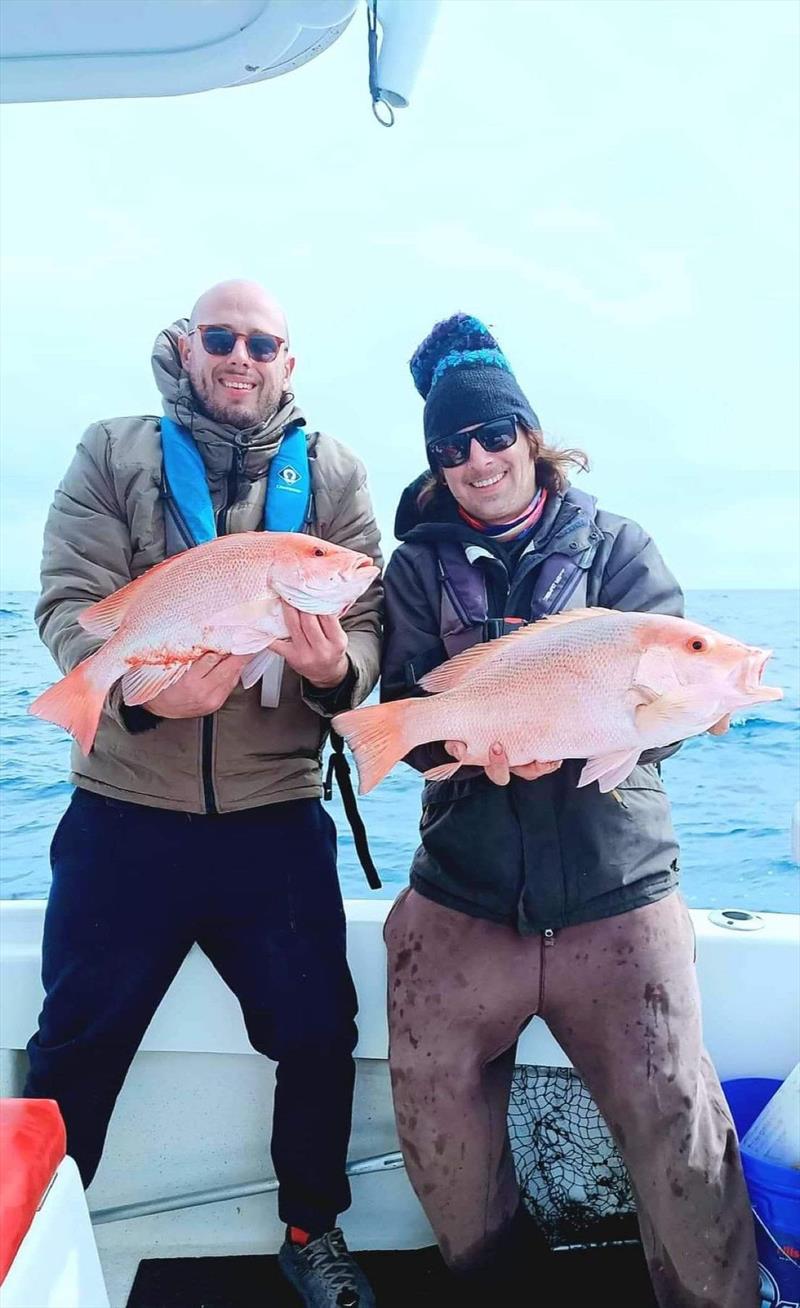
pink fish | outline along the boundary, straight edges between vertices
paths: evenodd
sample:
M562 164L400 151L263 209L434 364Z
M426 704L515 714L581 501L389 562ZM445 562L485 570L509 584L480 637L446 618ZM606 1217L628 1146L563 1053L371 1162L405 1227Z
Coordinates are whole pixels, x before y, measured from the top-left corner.
M280 600L304 612L341 615L378 575L378 569L367 556L305 534L248 531L225 536L173 556L114 593L84 610L77 619L88 632L106 639L103 646L35 700L28 711L68 729L86 754L90 752L107 693L121 677L124 703L143 704L177 680L205 653L253 655L241 674L245 688L257 682L272 657L268 649L273 640L288 636Z
M466 743L466 757L430 770L425 776L436 781L450 777L463 765L487 765L493 742L503 744L511 766L573 758L587 759L578 783L580 787L597 780L601 791L608 792L627 778L643 751L704 732L734 709L782 698L782 690L760 684L771 651L750 646L689 620L648 613L622 612L597 608L570 611L525 627L510 636L471 648L430 672L420 683L428 696L363 707L336 716L332 723L355 754L362 794L369 792L415 745L455 739Z

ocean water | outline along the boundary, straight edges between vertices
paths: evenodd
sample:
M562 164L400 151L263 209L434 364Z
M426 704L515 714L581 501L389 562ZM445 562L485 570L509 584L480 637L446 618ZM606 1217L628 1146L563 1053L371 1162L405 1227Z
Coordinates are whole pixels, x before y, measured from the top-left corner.
M692 738L663 769L682 849L683 890L691 906L736 907L775 912L800 911L798 869L791 859L790 826L800 773L800 626L797 596L793 591L690 591L686 611L704 623L775 651L765 680L784 688L785 699L740 713L727 736ZM38 898L47 896L50 877L48 850L50 838L69 797L67 736L60 729L26 715L30 702L58 676L50 656L38 640L32 617L35 595L25 592L0 592L0 898ZM405 883L417 839L421 778L402 764L376 790L359 801L374 859L384 884L381 892L369 891L360 868L338 793L329 806L339 829L340 873L345 896L394 896Z

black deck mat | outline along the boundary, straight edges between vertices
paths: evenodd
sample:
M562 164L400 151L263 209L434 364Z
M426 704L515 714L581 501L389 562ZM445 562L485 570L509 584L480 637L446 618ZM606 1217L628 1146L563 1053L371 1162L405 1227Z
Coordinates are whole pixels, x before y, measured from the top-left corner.
M141 1261L126 1308L298 1308L300 1301L283 1279L274 1256L241 1256L220 1258L150 1259ZM513 1308L587 1308L600 1303L614 1304L614 1308L656 1308L640 1247L626 1246L557 1254L558 1288L545 1299L533 1283L528 1298L523 1285ZM364 1252L356 1255L375 1289L378 1308L458 1308L457 1283L447 1273L435 1247L416 1251ZM495 1302L487 1308L507 1308Z

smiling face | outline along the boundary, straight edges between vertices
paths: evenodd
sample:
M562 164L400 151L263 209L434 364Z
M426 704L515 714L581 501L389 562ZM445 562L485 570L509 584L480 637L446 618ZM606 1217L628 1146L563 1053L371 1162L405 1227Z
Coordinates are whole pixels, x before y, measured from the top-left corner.
M458 503L469 515L489 524L507 523L520 516L530 503L536 493L536 478L533 445L520 425L516 442L509 448L492 452L485 451L476 439L471 440L469 459L457 468L443 468L442 474L450 491ZM467 432L476 430L481 424L461 429Z
M198 324L226 326L236 333L264 332L289 340L285 314L279 304L260 287L252 283L238 281L223 283L207 292L199 299L192 313L189 335L182 337L179 342L182 364L190 380L195 400L202 411L216 421L241 430L265 422L277 411L292 374L295 360L289 353L287 344L281 345L276 358L268 363L254 361L248 354L246 341L240 335L236 340L232 352L222 357L205 352L199 332L193 330Z

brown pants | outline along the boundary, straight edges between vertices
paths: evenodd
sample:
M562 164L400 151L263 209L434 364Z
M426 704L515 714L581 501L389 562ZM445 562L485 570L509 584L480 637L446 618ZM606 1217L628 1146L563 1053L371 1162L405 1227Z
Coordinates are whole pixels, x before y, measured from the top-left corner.
M678 893L620 916L559 930L551 943L440 906L407 889L392 908L384 930L389 956L390 1060L396 1118L408 1175L433 1228L445 1260L457 1272L479 1265L521 1204L506 1126L515 1047L520 1031L534 1014L542 1017L584 1081L606 1121L627 1166L636 1198L641 1235L656 1296L662 1308L756 1308L758 1279L752 1219L733 1124L716 1075L703 1047L692 925Z

